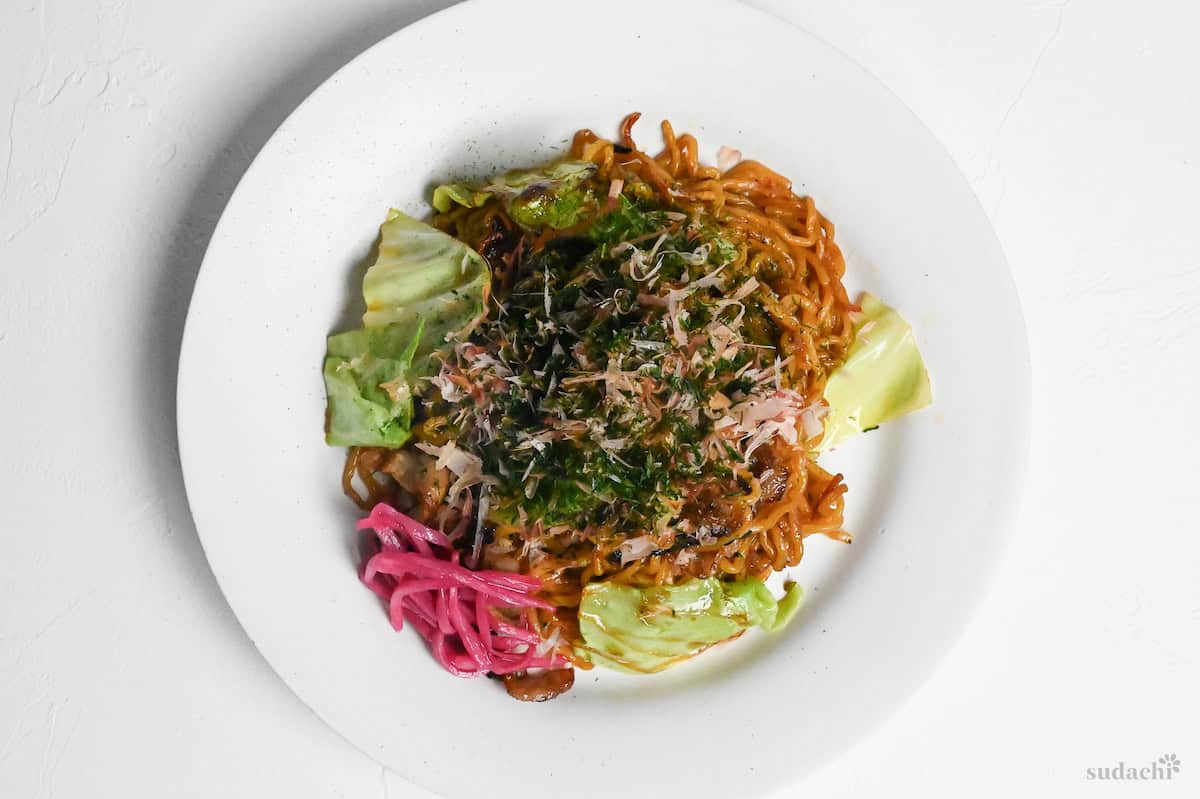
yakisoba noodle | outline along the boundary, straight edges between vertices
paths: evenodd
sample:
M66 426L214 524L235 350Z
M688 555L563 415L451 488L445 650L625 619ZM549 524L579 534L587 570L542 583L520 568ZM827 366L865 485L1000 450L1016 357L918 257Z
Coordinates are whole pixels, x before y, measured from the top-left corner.
M855 335L849 316L854 309L841 282L845 266L831 223L817 210L812 199L794 194L789 180L755 160L739 160L735 152L723 150L720 166L701 165L695 136L675 133L669 122L662 122L663 151L653 156L637 148L631 132L638 113L624 119L616 142L582 129L574 136L569 158L596 164L587 184L612 207L614 194L634 184L645 189L659 206L713 221L736 248L726 274L749 275L770 290L755 295L769 319L783 385L801 394L806 405L820 402L828 375L844 362ZM538 519L489 519L492 544L482 552L483 566L518 571L543 580L542 592L559 610L537 610L536 625L543 638L562 640L561 653L581 665L569 646L577 636L575 612L585 585L600 580L638 586L669 585L691 578L758 578L801 562L806 537L817 533L849 541L843 529L843 476L826 472L810 457L808 436L793 444L778 436L762 445L725 480L692 480L672 507L683 525L720 532L685 548L645 552L629 558L628 541L603 523L582 531L547 531ZM382 500L403 502L409 514L442 530L467 524L474 512L472 493L447 505L452 478L443 468L410 475L394 451L355 447L350 450L343 476L344 491L365 509ZM577 225L528 233L513 221L500 199L494 197L476 207L455 207L434 217L433 224L486 256L492 271L492 296L503 304L521 278L521 259L536 255L553 242L585 233L595 216L583 219ZM428 417L415 426L415 439L432 447L444 443L445 417ZM537 557L522 555L533 538L538 545Z

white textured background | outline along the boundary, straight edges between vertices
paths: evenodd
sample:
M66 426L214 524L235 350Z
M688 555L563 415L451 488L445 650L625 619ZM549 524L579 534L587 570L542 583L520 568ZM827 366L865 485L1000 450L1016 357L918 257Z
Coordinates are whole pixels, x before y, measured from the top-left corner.
M200 4L141 0L0 0L0 797L428 797L342 742L293 697L252 648L216 588L185 505L176 454L173 397L179 340L191 286L216 219L249 161L291 109L345 60L396 29L447 4L446 0L207 0ZM989 600L951 655L901 711L845 755L783 794L792 797L1197 796L1200 786L1200 442L1195 415L1200 384L1200 6L1194 2L921 2L756 0L849 53L892 88L942 140L976 187L1008 253L1027 316L1035 380L1032 462L1020 523ZM1084 771L1121 760L1138 766L1170 751L1183 762L1171 784L1088 783ZM796 747L822 731L797 726Z

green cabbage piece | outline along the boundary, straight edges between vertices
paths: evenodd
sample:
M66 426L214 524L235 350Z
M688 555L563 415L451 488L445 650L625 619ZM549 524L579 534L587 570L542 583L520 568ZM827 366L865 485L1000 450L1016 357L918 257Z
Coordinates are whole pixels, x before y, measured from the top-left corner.
M470 208L482 206L492 194L468 183L451 183L437 186L434 190L432 204L438 212L445 212L450 210L455 204Z
M818 449L827 450L857 434L874 428L883 423L928 406L932 401L930 381L910 325L893 309L871 294L864 294L859 302L863 312L855 321L856 339L844 364L829 377L823 394L829 409L824 421L824 433Z
M409 438L413 409L409 379L413 360L422 337L422 326L419 322L415 331L405 324L395 324L375 329L360 329L329 336L324 374L328 404L326 432L327 444L339 446L364 446L399 447Z
M435 188L431 202L436 210L443 213L457 204L466 207L480 207L491 197L497 197L503 202L511 218L521 226L533 230L566 228L577 224L597 207L595 194L580 185L597 170L595 164L586 161L558 160L541 169L513 171L484 183L459 182L441 185Z
M457 337L464 335L483 316L490 273L486 260L465 244L396 210L390 210L381 231L378 257L364 276L363 293L368 307L363 319L365 327L329 336L323 373L327 397L326 441L329 445L399 447L409 439L413 412L412 385L437 367L435 353Z
M584 644L576 649L579 655L598 665L629 673L654 673L694 656L712 645L739 635L752 626L760 626L769 631L781 629L796 613L802 603L802 592L796 584L789 584L782 600L776 601L763 583L754 579L726 582L711 578L690 580L677 586L641 588L606 582L592 583L585 588L579 610L579 625Z
M363 295L367 308L362 320L366 327L380 327L401 322L413 326L420 318L437 327L469 327L483 315L486 290L490 283L490 271L484 258L466 244L426 224L393 209L380 229L381 233L378 257L363 279Z

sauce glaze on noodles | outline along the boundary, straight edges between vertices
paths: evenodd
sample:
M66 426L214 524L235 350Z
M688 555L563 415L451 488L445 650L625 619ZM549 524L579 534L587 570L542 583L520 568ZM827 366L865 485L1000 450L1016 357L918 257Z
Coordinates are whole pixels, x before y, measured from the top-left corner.
M754 276L771 291L761 293L764 308L778 331L776 349L786 365L784 386L801 392L809 404L821 398L827 376L844 361L854 335L849 313L856 310L841 283L846 263L834 239L834 225L818 211L811 197L797 195L786 178L755 160L742 160L724 169L700 164L697 140L690 134L677 135L668 121L660 123L665 146L656 156L640 150L632 137L636 112L623 119L617 141L605 139L586 129L575 134L569 156L598 165L592 180L602 197L614 181L648 184L661 206L712 218L739 249L734 268ZM694 577L757 578L801 562L806 536L819 533L849 542L843 529L843 475L826 473L811 457L802 438L796 446L777 439L757 451L752 462L739 473L733 498L728 483L693 486L682 511L698 520L719 522L725 533L716 540L691 547L692 556L680 559L677 552L653 552L623 564L614 554L617 545L595 541L581 552L578 546L543 553L536 561L508 556L483 566L514 569L543 579L543 595L559 609L539 612L540 632L548 639L557 632L563 643L560 652L571 658L571 644L577 637L576 612L584 586L601 579L642 586L672 583ZM388 452L353 448L347 459L343 476L344 492L366 509L380 500L406 502L411 514L443 529L464 523L471 509L442 507L448 480L431 470L413 481L399 468L389 468ZM554 237L579 234L587 225L526 237L495 199L478 208L458 208L436 215L432 223L487 255L493 269L493 294L502 300L514 281L521 251L536 252ZM538 532L510 524L495 524L495 541L520 541Z

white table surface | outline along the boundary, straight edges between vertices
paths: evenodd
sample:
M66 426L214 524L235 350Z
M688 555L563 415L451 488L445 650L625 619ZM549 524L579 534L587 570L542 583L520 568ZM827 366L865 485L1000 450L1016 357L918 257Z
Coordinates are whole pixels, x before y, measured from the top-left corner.
M297 701L251 646L215 585L186 507L176 453L173 398L179 342L190 290L216 219L249 161L292 108L344 61L387 34L447 4L445 0L386 0L149 2L145 0L2 0L0 18L0 797L428 797L346 744ZM1193 2L920 2L756 0L844 50L890 86L938 136L971 179L1005 246L1023 303L1033 352L1034 404L1032 459L1020 522L989 598L953 652L902 709L851 750L780 796L1196 796L1200 780L1200 448L1195 419L1200 380L1200 6ZM1170 784L1088 781L1087 768L1145 764L1169 752L1183 762ZM822 732L798 723L795 746Z

